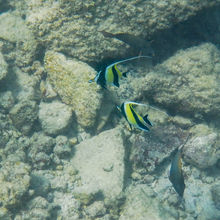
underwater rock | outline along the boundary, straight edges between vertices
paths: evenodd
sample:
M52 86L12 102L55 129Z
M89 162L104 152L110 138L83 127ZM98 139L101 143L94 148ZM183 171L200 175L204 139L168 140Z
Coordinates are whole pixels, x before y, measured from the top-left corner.
M54 89L59 95L64 103L71 106L76 115L79 124L84 127L91 127L94 125L97 113L100 106L102 95L98 92L99 90L96 84L89 84L88 81L95 76L95 70L88 65L82 62L74 60L67 59L63 54L50 51L48 51L45 56L44 63L45 61L45 68L48 74L48 78L49 82L53 85Z
M43 197L47 195L51 188L50 183L45 176L40 173L40 171L36 170L34 171L32 171L31 174L30 185L30 189L33 189L34 191L34 195L37 196L43 196Z
M0 15L0 30L1 28L0 38L11 43L16 43L16 56L15 54L16 63L18 66L22 66L30 64L33 60L36 54L37 43L34 38L34 37L31 32L26 25L25 22L18 14L10 12L7 12Z
M138 184L140 185L129 187L126 192L127 198L125 203L122 208L121 214L119 218L119 220L129 220L127 219L144 220L148 219L151 220L165 220L163 219L175 220L176 218L169 213L169 210L166 210L162 204L161 204L159 199L157 199L156 194L147 186L142 184Z
M29 75L21 70L21 69L14 66L11 70L10 74L9 74L7 82L5 84L6 88L11 91L13 96L15 100L15 102L21 102L25 101L29 102L30 100L35 101L41 100L40 99L40 95L38 86L39 84L39 80L40 80L38 76Z
M207 126L205 125L197 125L190 130L194 135L188 140L183 149L184 159L187 162L201 169L205 169L210 167L214 165L220 158L220 141L218 136L216 132Z
M61 51L70 56L74 56L83 61L98 62L104 58L109 57L118 57L127 53L130 46L122 41L115 38L106 38L98 31L106 31L113 34L123 34L137 37L137 42L140 36L145 39L156 32L172 27L175 24L186 20L191 16L195 15L199 11L219 4L219 0L213 1L206 0L200 1L190 1L186 0L178 1L151 0L146 2L142 0L132 0L128 2L122 1L113 1L109 8L109 1L95 1L85 0L67 1L63 0L58 2L50 1L27 1L27 17L26 19L28 26L33 32L36 38L43 44L47 43L47 47L57 51Z
M195 179L190 173L194 173L196 169L192 169L192 167L189 167L187 176L186 187L184 194L185 206L185 213L182 214L187 214L192 217L195 218L203 220L210 219L220 219L220 210L215 206L215 202L213 200L214 198L212 194L212 190L215 189L215 185L219 182L219 178L216 174L216 180L215 178L216 183L206 183L199 178ZM204 179L208 179L210 177L205 175ZM216 194L217 196L217 192L216 190Z
M98 217L105 215L106 211L106 209L103 202L101 201L96 201L93 203L85 209L85 211L89 218L93 218Z
M34 168L40 169L44 168L45 169L49 164L50 166L51 159L51 155L53 151L54 143L55 142L54 139L41 133L34 133L30 140L30 146L28 149L28 158Z
M154 126L149 133L139 133L131 136L129 140L131 143L131 147L130 152L131 150L130 158L133 167L133 171L137 172L142 174L151 173L157 169L163 161L164 161L170 156L172 152L183 144L186 139L187 132L172 123L168 124L167 119L162 123L158 123L153 120ZM151 119L153 114L149 113Z
M212 197L213 200L216 207L216 208L220 210L220 184L215 184L217 185L213 185L211 189Z
M12 107L14 103L14 99L11 91L7 91L5 92L1 92L0 95L0 109L2 108L3 110L7 112L8 111L9 111L11 107Z
M0 55L0 80L1 80L6 77L8 70L8 65L5 61L3 56L1 52Z
M72 121L72 112L69 106L66 105L60 102L55 101L51 103L47 103L41 102L39 108L39 118L42 128L46 134L52 135L56 135L62 133L67 130L70 125Z
M51 206L47 200L45 198L38 196L28 202L25 208L27 209L25 210L20 212L20 214L16 215L15 219L17 220L24 219L48 219L51 217L50 212Z
M62 158L70 154L71 150L71 148L68 138L64 136L57 136L56 139L56 144L53 150L54 154L55 154L60 158Z
M0 202L2 206L8 209L12 208L20 204L24 195L27 191L29 187L30 183L30 175L29 177L30 171L30 166L25 163L18 161L14 161L16 162L5 162L1 168L0 171L0 186L1 184L0 191Z
M219 84L220 62L220 52L212 43L205 43L198 46L192 47L188 49L179 51L173 56L159 65L151 72L147 74L144 78L140 77L133 80L132 87L136 92L137 96L147 101L150 101L169 110L173 113L201 120L208 119L209 121L217 117L220 113L220 88Z
M0 207L0 219L8 220L12 220L11 215L11 214L6 208Z
M90 195L99 193L103 195L103 197L114 200L123 190L124 172L124 155L123 136L122 131L118 128L105 131L94 137L90 139L86 140L75 146L75 153L70 163L74 167L78 170L81 177L81 185L77 186L74 190L75 194L85 194Z
M54 210L56 211L55 213L57 217L57 219L66 219L77 220L81 218L83 219L82 216L82 211L80 202L74 198L72 192L68 193L66 193L55 191L54 196L54 203L58 205L59 205L60 209L58 210Z
M25 134L28 134L31 130L37 117L38 113L38 106L36 102L34 101L27 101L20 102L14 106L13 107L10 111L9 114L12 121L15 127L20 131Z

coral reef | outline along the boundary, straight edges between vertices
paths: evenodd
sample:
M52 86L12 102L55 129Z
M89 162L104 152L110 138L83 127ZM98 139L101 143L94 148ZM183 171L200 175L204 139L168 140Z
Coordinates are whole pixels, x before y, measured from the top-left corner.
M47 1L37 0L0 0L0 184L0 219L6 220L43 219L134 220L156 219L207 220L220 219L220 177L219 173L220 163L219 120L220 106L220 58L219 0L190 1L186 0L148 0L110 1L72 0ZM106 90L95 83L89 83L104 66L122 59L139 55L151 55L151 59L141 59L117 65L120 70L129 74L120 81L120 88L110 87ZM134 101L146 104L145 106L137 106L136 110L143 115L147 114L153 125L147 133L134 128L130 131L126 120L115 107L125 101ZM185 186L184 197L180 199L169 179L170 164L179 148L182 159L182 169Z

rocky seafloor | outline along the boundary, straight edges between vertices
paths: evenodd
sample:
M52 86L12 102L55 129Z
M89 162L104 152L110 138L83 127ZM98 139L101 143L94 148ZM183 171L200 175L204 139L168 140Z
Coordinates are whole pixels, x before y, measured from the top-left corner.
M56 0L0 0L0 220L46 219L75 220L82 219L99 220L220 220L220 44L220 0L132 0L126 1ZM121 65L120 69L129 71L127 77L120 81L120 88L110 87L106 90L94 83L88 83L96 74L104 63L140 55L152 55L152 59L142 59ZM135 129L129 130L127 123L115 107L126 100L144 103L157 108L142 109L143 113L148 113L153 125L149 133ZM168 175L172 159L176 151L182 145L183 173L186 187L182 200L173 188ZM113 34L116 37L106 37L103 31Z

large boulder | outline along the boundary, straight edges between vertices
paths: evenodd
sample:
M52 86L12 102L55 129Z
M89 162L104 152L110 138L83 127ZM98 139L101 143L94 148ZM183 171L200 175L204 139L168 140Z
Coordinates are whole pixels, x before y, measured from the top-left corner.
M106 198L113 200L117 198L123 189L124 177L125 172L124 161L125 151L124 153L123 139L123 135L120 129L116 128L100 133L99 135L92 138L84 141L77 145L76 148L75 154L70 163L78 170L81 177L81 184L75 188L74 193L81 195L94 195L100 193Z
M95 70L85 63L75 60L67 59L63 54L51 51L48 51L45 56L44 63L45 61L45 68L48 74L48 79L53 86L55 91L59 94L63 102L71 106L76 115L78 123L82 126L87 128L93 126L95 123L97 114L100 107L101 99L102 95L98 92L98 88L95 83L89 85L88 81L96 74Z
M205 43L185 50L181 50L158 66L144 77L140 77L133 80L132 85L136 98L140 98L144 100L149 101L169 110L173 114L181 115L200 120L212 120L220 114L220 85L219 87L220 80L219 76L220 70L220 51L212 43Z
M99 31L105 30L114 34L119 33L128 34L133 40L133 46L139 44L139 38L135 38L138 36L145 38L160 30L170 28L175 24L185 20L199 11L203 9L218 5L220 2L219 0L213 1L206 0L202 1L192 1L184 0L180 1L170 0L165 1L161 0L154 1L132 0L128 2L122 1L112 1L110 6L108 0L100 1L80 0L72 1L63 0L58 2L50 1L43 2L36 0L34 1L26 1L28 7L26 20L29 27L34 33L35 37L43 44L47 43L47 47L53 48L57 51L63 51L64 53L84 61L97 62L103 58L110 57L116 57L126 53L129 46L122 41L110 38L105 38Z

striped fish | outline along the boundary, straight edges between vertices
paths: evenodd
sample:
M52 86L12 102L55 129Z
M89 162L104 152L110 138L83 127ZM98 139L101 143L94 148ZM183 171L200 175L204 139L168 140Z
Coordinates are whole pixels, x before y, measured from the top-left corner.
M116 106L121 112L128 122L131 129L132 129L132 126L141 130L145 131L149 131L149 130L148 126L152 126L152 123L149 121L148 116L149 115L146 115L143 117L138 114L134 109L134 105L135 106L139 105L146 106L145 104L135 103L137 102L129 102L131 101L122 103L121 107Z
M122 73L118 68L117 65L122 63L140 58L152 58L148 56L136 56L138 57L134 57L127 59L119 61L116 62L109 65L102 70L98 72L94 79L89 80L90 83L95 81L95 82L101 86L101 87L106 88L106 86L114 86L119 87L119 81L122 77L122 76L126 77L127 72Z
M184 177L183 176L182 168L181 153L182 155L181 149L179 149L173 159L171 163L170 173L169 175L169 179L173 186L175 190L181 198L182 196L183 198L183 194L185 189Z

